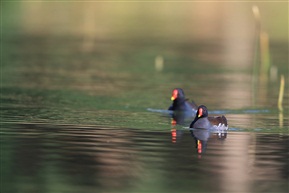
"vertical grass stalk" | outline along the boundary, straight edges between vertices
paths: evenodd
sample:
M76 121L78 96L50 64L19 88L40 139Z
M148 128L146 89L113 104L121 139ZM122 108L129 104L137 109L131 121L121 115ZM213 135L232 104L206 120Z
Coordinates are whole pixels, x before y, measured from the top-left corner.
M285 85L284 75L281 75L280 84L279 94L278 103L278 108L280 112L283 112L283 107L282 105L284 93L284 89Z
M257 82L256 80L258 76L258 70L259 58L260 35L261 29L260 14L258 6L253 5L252 9L255 20L255 38L254 36L255 41L254 48L255 46L254 55L253 65L252 80L252 93L253 91L252 99L254 105L255 103L255 91L257 86Z
M269 41L269 37L267 33L265 32L261 32L260 35L260 61L261 59L260 75L262 80L267 80L270 67L270 58Z

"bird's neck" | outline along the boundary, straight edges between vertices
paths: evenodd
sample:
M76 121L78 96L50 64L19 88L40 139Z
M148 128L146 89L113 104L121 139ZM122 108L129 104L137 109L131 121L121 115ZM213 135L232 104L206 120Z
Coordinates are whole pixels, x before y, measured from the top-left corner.
M177 98L179 99L174 100L173 104L176 105L180 105L185 103L186 99L182 98Z
M196 116L195 117L193 121L190 126L190 128L193 128L193 126L199 118L200 117Z

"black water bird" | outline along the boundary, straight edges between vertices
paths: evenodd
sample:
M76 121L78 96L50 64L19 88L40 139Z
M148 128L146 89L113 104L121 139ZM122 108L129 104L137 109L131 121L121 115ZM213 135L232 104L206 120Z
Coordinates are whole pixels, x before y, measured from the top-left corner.
M173 113L179 113L183 115L185 116L183 117L194 117L197 110L197 106L193 101L191 102L187 99L185 98L185 94L183 90L184 89L179 88L175 88L174 90L173 88L171 99L173 101L172 105L167 109L175 112Z
M198 108L194 121L190 124L190 128L199 129L218 130L226 130L228 129L228 125L226 117L224 115L215 117L209 117L207 107L203 105L200 105Z

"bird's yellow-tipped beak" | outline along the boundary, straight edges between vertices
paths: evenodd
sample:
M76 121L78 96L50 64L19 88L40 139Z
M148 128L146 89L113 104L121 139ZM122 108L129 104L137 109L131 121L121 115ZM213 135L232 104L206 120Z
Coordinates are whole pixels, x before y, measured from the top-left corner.
M203 110L204 109L200 108L199 108L198 112L199 110L198 117L199 119L203 114Z
M171 99L172 101L176 99L178 96L178 90L176 89L174 90L173 91Z

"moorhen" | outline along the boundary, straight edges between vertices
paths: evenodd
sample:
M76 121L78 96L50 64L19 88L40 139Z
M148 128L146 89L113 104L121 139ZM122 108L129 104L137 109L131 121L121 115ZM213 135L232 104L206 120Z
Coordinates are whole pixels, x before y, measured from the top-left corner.
M225 116L224 115L216 117L209 117L208 115L208 111L206 107L207 106L201 105L198 108L194 121L190 124L190 128L199 129L219 130L227 130L228 128L227 120Z
M172 91L172 95L171 100L173 101L172 105L168 108L168 110L177 111L185 111L190 112L192 113L192 117L194 116L197 109L197 105L192 101L193 102L189 102L185 97L184 91L180 88L176 88Z

